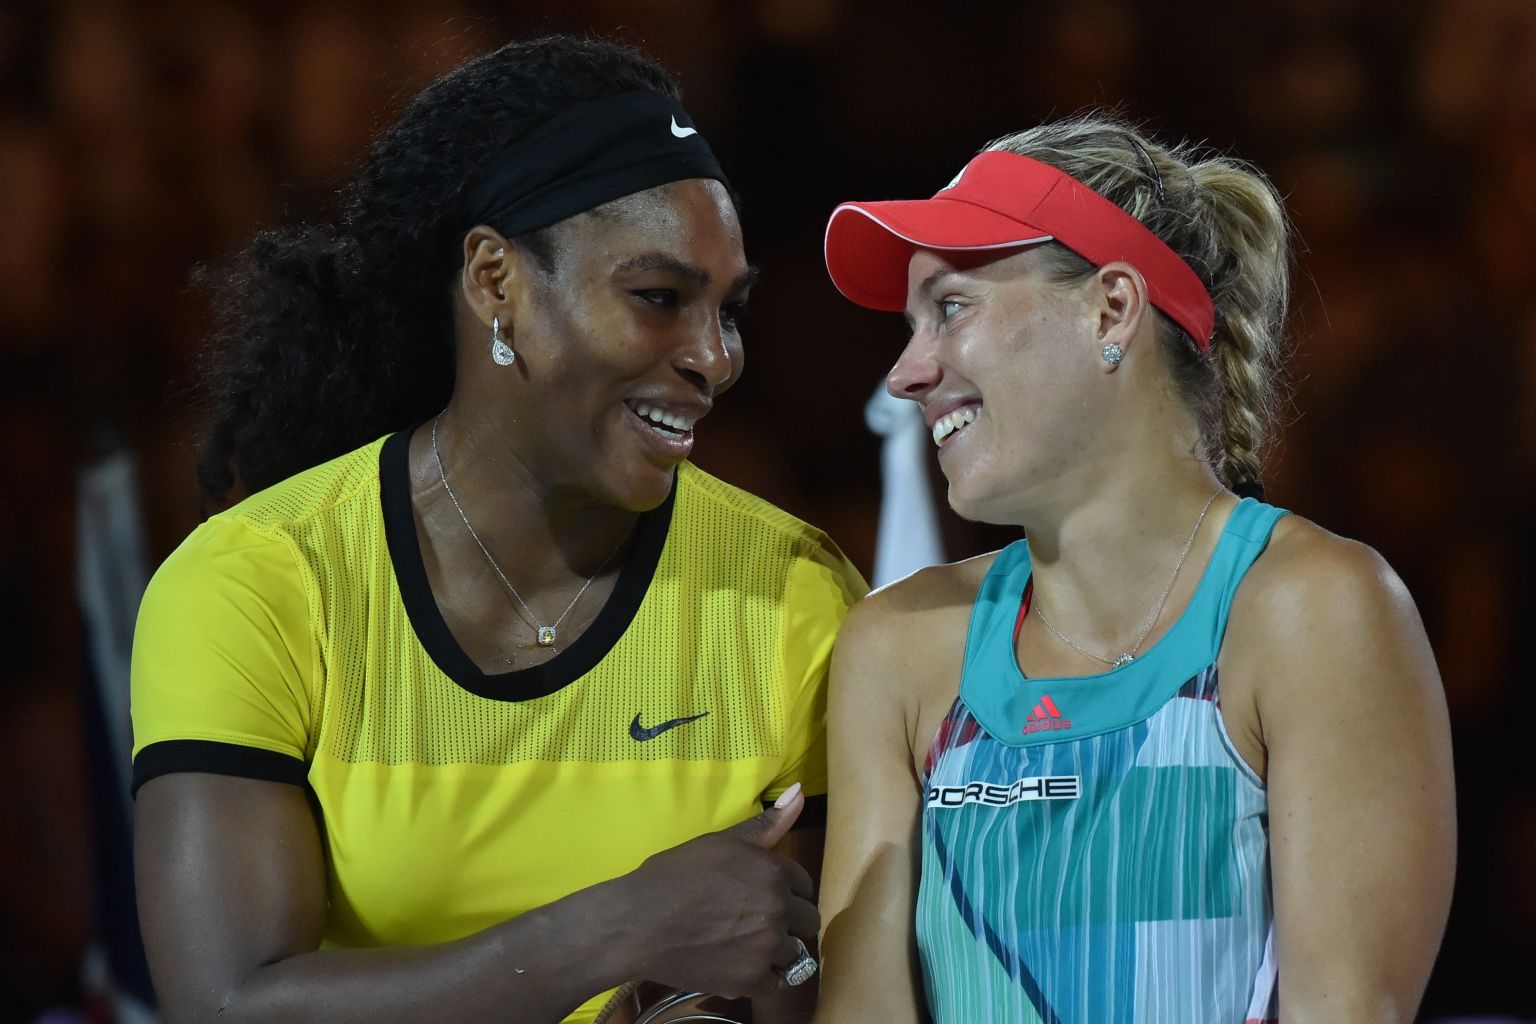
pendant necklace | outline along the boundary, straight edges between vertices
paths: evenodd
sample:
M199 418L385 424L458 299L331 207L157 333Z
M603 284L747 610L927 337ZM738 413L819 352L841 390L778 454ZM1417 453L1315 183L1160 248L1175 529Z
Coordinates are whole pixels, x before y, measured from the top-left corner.
M1219 487L1205 503L1186 541L1168 582L1157 601L1151 615L1130 649L1113 659L1086 649L1063 634L1047 616L1036 595L1031 604L1032 610L1038 613L1041 621L1057 639L1081 654L1091 659L1116 668L1132 662L1138 654L1142 645L1159 619L1190 551L1194 540L1214 500L1223 492Z
M595 579L602 574L629 536L630 531L626 531L618 543L608 554L595 572L589 576L558 617L548 625L540 624L537 617L522 598L481 539L471 523L456 495L448 483L438 444L437 432L440 415L433 420L431 435L432 450L442 486L456 509L465 527L481 551L487 562L512 598L520 616L535 631L537 646L551 649L557 644L559 627Z

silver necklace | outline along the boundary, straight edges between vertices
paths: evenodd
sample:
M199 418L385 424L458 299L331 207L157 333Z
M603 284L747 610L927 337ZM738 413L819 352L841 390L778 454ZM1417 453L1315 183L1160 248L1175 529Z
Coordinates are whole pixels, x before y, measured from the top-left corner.
M1161 616L1171 592L1192 547L1193 542L1213 502L1222 491L1219 487L1205 503L1186 541L1168 582L1157 601L1151 615L1130 649L1115 658L1110 658L1086 649L1063 634L1049 618L1036 596L1031 606L1039 616L1041 621L1056 638L1084 656L1112 667L1118 667L1132 662L1139 652L1142 645Z
M437 436L439 416L433 420L431 435L432 450L442 484L466 528L489 564L514 601L521 617L536 633L537 644L541 647L554 647L558 637L558 628L596 578L602 574L629 536L628 530L592 576L588 577L579 590L552 624L542 625L503 571L477 533L448 483L440 453Z

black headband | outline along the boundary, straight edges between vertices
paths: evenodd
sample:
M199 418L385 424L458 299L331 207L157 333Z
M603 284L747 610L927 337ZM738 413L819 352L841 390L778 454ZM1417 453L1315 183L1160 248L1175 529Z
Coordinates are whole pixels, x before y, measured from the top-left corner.
M466 199L467 226L487 223L511 238L552 224L612 200L667 183L692 178L715 179L730 187L715 157L682 106L675 99L654 90L634 90L579 104L567 109L512 144L495 158Z

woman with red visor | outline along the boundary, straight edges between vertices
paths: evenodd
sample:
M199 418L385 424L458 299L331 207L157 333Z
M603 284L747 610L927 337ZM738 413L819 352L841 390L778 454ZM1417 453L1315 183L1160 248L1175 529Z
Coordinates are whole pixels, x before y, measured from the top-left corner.
M929 201L848 203L834 211L825 240L828 268L842 293L867 308L904 311L913 334L887 378L890 392L922 406L956 512L972 520L1022 526L1026 537L993 554L921 571L869 597L847 620L834 656L829 714L832 776L827 868L822 895L825 981L818 1020L1136 1024L1412 1020L1445 924L1454 868L1454 810L1447 716L1438 672L1413 603L1393 570L1371 549L1264 503L1257 485L1287 306L1289 232L1275 188L1253 168L1152 142L1121 122L1090 115L1001 138Z

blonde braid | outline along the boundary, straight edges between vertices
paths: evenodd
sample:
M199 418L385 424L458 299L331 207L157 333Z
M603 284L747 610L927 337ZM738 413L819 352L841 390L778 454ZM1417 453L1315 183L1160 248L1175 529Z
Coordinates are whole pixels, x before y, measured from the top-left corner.
M1211 353L1221 382L1217 472L1228 486L1259 479L1260 461L1281 394L1275 382L1284 352L1283 333L1289 297L1289 251L1288 228L1280 201L1271 184L1259 174L1224 160L1211 160L1190 167L1191 180L1206 194L1206 207L1232 271L1216 275L1212 288L1218 324Z

